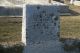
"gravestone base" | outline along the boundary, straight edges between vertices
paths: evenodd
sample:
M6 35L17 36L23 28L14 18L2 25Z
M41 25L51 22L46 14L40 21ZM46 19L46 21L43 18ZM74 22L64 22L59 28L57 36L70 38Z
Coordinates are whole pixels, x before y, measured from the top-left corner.
M61 43L57 40L52 40L48 41L45 42L41 43L40 43L29 45L26 46L24 53L64 53L63 48L62 50Z

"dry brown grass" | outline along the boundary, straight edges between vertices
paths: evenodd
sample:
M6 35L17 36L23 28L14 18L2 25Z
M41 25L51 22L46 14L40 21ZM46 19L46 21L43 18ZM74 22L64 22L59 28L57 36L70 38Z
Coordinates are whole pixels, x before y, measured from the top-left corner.
M20 41L21 39L21 27L22 23L21 25L22 20L21 22L22 18L20 17L0 17L0 43L3 42L14 42L12 43Z
M76 38L80 39L80 16L63 16L59 19L61 19L60 23L61 21L61 28L60 26L61 34L60 32L61 38L69 38L78 39Z
M61 27L60 26L61 33L60 34L61 36L59 37L63 38L67 38L76 39L80 39L80 7L72 5L69 5L69 6L72 11L71 13L73 14L70 16L61 16L60 19L60 25Z

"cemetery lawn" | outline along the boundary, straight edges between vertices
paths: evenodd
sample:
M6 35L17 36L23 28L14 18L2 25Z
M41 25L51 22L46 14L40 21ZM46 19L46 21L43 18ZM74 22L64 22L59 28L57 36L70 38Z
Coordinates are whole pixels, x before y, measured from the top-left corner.
M73 10L71 11L72 15L69 16L62 16L60 17L60 38L66 39L65 38L70 38L70 39L80 39L80 7L77 6L69 5L70 9ZM73 12L72 12L73 11Z
M0 17L0 43L7 42L7 43L10 42L12 43L13 41L13 43L18 42L21 40L21 24L22 26L21 21L22 23L21 19L23 18L19 17Z
M60 37L63 38L67 38L76 39L80 39L80 15L78 16L62 16L60 19L60 27L61 25L60 30Z

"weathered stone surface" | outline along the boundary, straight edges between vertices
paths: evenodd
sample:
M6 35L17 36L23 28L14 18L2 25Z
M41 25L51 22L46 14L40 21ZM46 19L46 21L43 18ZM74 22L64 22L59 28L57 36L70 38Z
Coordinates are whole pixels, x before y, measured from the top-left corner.
M55 52L60 53L62 52L63 53L61 46L60 48L61 44L58 40L58 36L59 30L58 25L59 27L59 17L56 7L50 4L49 5L43 4L45 5L37 4L38 5L33 4L29 4L25 6L23 12L23 27L22 31L23 29L22 34L23 32L22 39L23 43L26 45L25 48L24 53L57 53Z

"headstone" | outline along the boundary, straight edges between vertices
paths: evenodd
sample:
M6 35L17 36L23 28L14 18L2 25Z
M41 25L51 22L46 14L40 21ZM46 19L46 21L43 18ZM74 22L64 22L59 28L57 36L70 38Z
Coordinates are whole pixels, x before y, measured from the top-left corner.
M58 41L59 29L59 18L58 13L56 8L57 7L49 3L46 4L42 3L35 3L37 4L33 3L31 3L26 5L25 5L23 9L23 17L22 32L22 41L25 45L25 49L24 49L23 53L63 53L63 50L62 52L60 45L61 47L59 40Z

